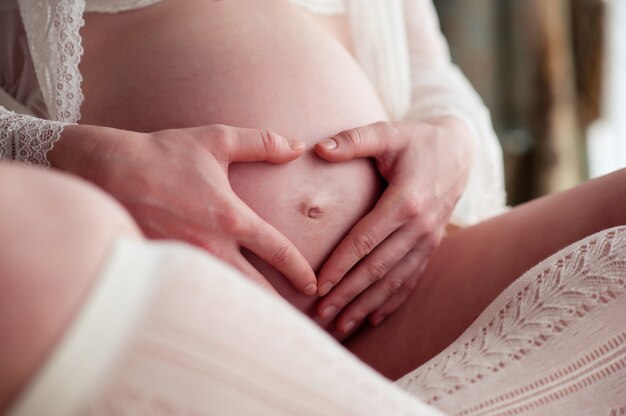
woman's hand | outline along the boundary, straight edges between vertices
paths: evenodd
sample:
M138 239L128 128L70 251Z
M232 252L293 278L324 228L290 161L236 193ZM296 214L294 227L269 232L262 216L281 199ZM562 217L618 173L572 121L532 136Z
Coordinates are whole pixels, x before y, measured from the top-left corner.
M463 191L471 164L471 136L464 123L449 116L422 122L383 122L345 131L316 145L315 152L326 161L340 162L360 157L374 157L380 174L388 181L388 186L373 210L357 223L335 250L322 268L318 276L318 294L325 297L318 304L318 313L322 319L331 319L345 308L337 322L339 330L344 333L352 331L369 315L371 323L376 325L403 303L424 269L431 254L438 246L455 205Z
M286 237L259 217L235 195L228 182L228 167L233 162L266 161L273 163L285 163L300 157L304 151L304 143L296 140L291 141L270 132L216 125L194 128L161 131L153 133L138 133L100 127L79 125L66 127L60 140L48 156L53 166L82 176L109 192L128 209L144 233L151 238L181 239L201 247L238 268L247 275L266 287L271 287L265 279L240 253L240 248L245 247L282 272L298 290L310 295L316 294L316 278L308 262Z

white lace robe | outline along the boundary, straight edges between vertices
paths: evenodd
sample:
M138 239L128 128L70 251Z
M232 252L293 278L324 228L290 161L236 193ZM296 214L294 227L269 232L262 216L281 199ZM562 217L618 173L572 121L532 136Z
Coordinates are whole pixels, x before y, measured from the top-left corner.
M223 266L187 249L156 249L148 247L130 247L114 258L105 274L114 276L125 290L109 290L110 301L98 303L103 289L96 289L80 315L96 317L80 319L16 406L13 414L315 414L439 414L405 395L347 355L322 332L278 299L268 296ZM626 227L604 231L564 249L527 272L499 296L457 341L424 365L403 377L395 385L450 414L467 415L626 415ZM451 64L430 3L422 0L314 1L292 0L319 13L349 13L359 61L372 80L392 118L418 118L451 113L464 119L475 133L477 161L461 207L467 222L491 215L503 202L500 156L487 111L459 73ZM3 87L36 114L54 121L19 115L0 108L0 156L45 166L45 156L65 123L79 121L81 97L77 65L81 54L79 30L85 5L81 0L20 0L28 40L2 36L2 55L22 50L26 63L31 56L33 65L2 67L0 74ZM152 3L147 1L89 1L87 9L111 12ZM0 30L13 34L16 2L0 2ZM132 299L129 280L157 285L153 292L136 289ZM431 42L411 43L411 39L424 35ZM137 305L142 298L152 305L142 311ZM116 302L116 314L110 314L111 298ZM141 323L135 327L127 324L131 318ZM32 70L39 85L33 86Z
M377 0L359 1L329 0L289 0L316 13L337 14L347 12L357 59L373 84L392 120L420 120L434 116L453 115L467 122L474 139L474 161L466 189L453 214L455 223L470 224L497 214L505 208L505 197L501 149L492 127L489 112L461 72L451 63L446 42L439 30L438 21L430 0ZM151 5L159 0L8 0L0 5L0 87L38 117L33 117L11 112L0 105L0 159L12 159L38 166L48 166L46 155L60 135L65 123L75 123L80 120L81 78L78 67L82 52L79 30L83 23L82 15L86 11L115 12Z
M391 384L344 350L327 334L283 300L266 292L224 263L189 245L171 243L118 240L99 278L63 340L9 412L9 416L128 415L297 415L440 416L440 411L462 416L495 415L623 416L626 411L626 227L618 227L597 233L564 249L525 273L496 299L457 341L424 365Z

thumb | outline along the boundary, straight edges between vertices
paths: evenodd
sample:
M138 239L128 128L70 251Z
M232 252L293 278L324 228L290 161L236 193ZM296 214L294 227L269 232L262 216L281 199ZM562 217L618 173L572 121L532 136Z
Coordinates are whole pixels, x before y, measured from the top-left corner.
M315 147L315 152L322 158L328 161L335 162L340 162L350 160L356 158L371 157L375 157L389 150L394 136L388 132L387 123L375 123L366 126L345 130L330 138L317 143Z
M272 163L285 163L293 160L301 156L305 149L305 144L302 140L288 139L270 131L242 128L233 128L234 131L228 134L228 159L229 163L236 162L242 162L265 161Z

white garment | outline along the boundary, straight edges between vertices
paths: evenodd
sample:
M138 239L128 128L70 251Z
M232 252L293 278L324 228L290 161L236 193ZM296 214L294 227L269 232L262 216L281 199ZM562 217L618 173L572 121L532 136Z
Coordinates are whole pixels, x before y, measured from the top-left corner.
M459 70L451 63L447 45L439 29L437 17L430 0L370 0L366 1L322 0L288 0L315 13L347 13L357 60L373 84L392 120L408 119L417 121L436 116L453 115L465 121L473 134L474 142L474 162L465 191L452 216L457 222L473 223L499 213L505 208L505 197L501 149L492 127L488 110ZM0 9L0 86L39 116L64 123L79 122L82 98L81 79L78 67L82 52L79 30L83 23L82 15L84 11L115 12L147 6L160 0L7 0ZM59 137L63 124L53 124L40 119L24 119L0 106L0 159L14 159L31 164L48 166L45 155ZM25 32L21 31L17 9L18 4ZM31 129L22 128L28 122Z
M180 243L154 243L120 240L98 282L63 341L9 413L14 416L35 415L215 414L220 415L440 415L420 399L456 415L621 415L626 408L626 226L603 231L567 247L533 268L506 289L458 340L440 354L393 385L356 360L325 333L279 297L268 294L227 265L194 248ZM418 397L406 395L398 386Z
M455 342L427 363L398 380L397 384L429 403L454 415L562 415L573 416L626 414L626 226L621 226L597 233L565 248L533 267L501 293Z
M96 285L82 307L81 313L58 347L10 412L11 416L132 415L357 415L385 415L392 409L394 414L435 416L441 413L404 392L361 363L288 303L260 288L231 267L199 250L181 243L152 243L119 239Z

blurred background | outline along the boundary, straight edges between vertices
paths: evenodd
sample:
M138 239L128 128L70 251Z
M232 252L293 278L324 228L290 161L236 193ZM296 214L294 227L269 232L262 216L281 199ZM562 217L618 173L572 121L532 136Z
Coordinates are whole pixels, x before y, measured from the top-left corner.
M491 110L493 121L504 151L508 204L514 205L545 194L568 188L585 179L605 173L626 165L626 119L626 113L620 118L620 110L626 106L626 0L435 0L443 31L449 42L453 59L465 73Z

